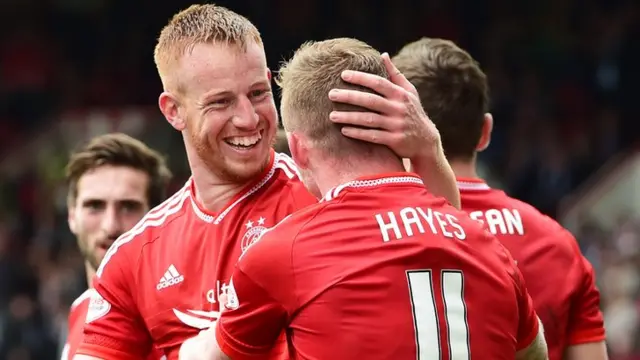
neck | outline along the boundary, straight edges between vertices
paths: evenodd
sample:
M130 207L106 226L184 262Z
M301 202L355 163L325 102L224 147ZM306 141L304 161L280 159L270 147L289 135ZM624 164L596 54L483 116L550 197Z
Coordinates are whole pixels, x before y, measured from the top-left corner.
M247 183L236 183L229 181L224 181L220 179L214 174L211 171L195 152L191 148L188 144L186 150L188 160L192 174L192 178L195 186L195 195L198 203L208 211L213 212L221 211L231 200L235 196L245 187Z
M477 174L476 167L476 156L474 155L472 159L468 160L451 160L450 164L457 178L468 178L472 179L479 178Z
M87 279L88 288L93 288L93 279L96 273L96 270L92 267L88 261L85 261L85 267Z
M352 161L337 160L331 161L324 161L313 172L318 175L314 179L321 193L320 196L324 196L328 191L340 185L354 180L358 178L374 176L380 174L396 172L406 172L402 162L398 159L394 157L386 159L378 159L374 161L368 161L364 159L356 159Z

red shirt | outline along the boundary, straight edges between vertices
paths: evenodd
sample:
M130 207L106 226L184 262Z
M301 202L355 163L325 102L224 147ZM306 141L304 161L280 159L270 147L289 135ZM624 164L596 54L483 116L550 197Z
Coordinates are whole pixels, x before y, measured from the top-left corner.
M461 194L462 208L469 213L470 217L485 223L486 227L502 242L516 260L526 282L526 286L533 299L536 310L543 324L549 351L550 360L561 360L567 346L606 340L602 314L599 307L599 292L595 284L595 278L592 266L582 255L575 239L570 233L555 221L537 211L534 207L506 195L503 191L492 189L480 180L459 179L458 184Z
M304 187L290 158L284 155L272 153L272 161L263 174L234 198L224 210L216 214L208 212L195 201L193 184L191 179L183 188L161 205L151 211L129 232L118 239L110 248L97 272L94 284L97 296L92 298L84 330L84 339L76 353L109 359L139 359L148 355L153 344L163 351L169 359L177 359L180 345L187 339L198 334L200 330L210 327L219 315L218 297L227 292L234 265L242 253L265 229L274 225L293 212L317 201Z
M82 340L85 321L91 296L95 291L92 289L88 289L74 301L71 306L68 318L68 331L67 340L62 353L61 360L71 360L75 354ZM147 358L147 360L165 360L166 356L158 349L154 348L151 354Z
M470 359L471 353L476 358L499 360L514 359L516 351L531 344L538 332L538 322L515 263L501 244L467 215L427 192L420 178L407 173L396 173L352 181L329 192L322 202L298 212L265 233L240 259L233 274L226 310L217 323L216 336L221 349L234 360L264 356L282 331L286 329L293 359Z

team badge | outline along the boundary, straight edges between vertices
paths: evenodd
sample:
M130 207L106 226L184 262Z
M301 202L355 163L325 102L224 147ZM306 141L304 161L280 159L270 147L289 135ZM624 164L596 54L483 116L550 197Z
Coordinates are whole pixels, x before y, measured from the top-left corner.
M259 239L263 232L268 229L264 226L265 222L265 218L261 216L256 222L249 220L245 225L246 231L241 241L241 248L243 253L256 241Z

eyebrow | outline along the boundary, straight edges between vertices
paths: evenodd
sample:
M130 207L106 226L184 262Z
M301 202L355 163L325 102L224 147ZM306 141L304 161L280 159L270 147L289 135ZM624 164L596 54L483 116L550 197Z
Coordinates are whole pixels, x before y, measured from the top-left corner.
M126 198L124 199L119 199L114 202L118 203L137 204L143 204L144 202L145 201L133 198ZM106 203L107 201L108 200L97 198L88 198L83 200L82 199L82 204L85 205L93 203Z
M198 105L206 105L206 102L212 99L213 98L219 97L225 95L230 95L234 94L232 92L228 90L223 90L217 89L209 92L202 96L202 98L198 101Z

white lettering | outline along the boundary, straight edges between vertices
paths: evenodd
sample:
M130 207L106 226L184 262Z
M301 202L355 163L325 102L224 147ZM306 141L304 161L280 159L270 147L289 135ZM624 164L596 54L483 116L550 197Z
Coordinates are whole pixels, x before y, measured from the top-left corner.
M156 287L158 291L159 290L169 287L169 286L177 284L185 280L183 275L178 276L180 277L176 277L165 281L159 282Z
M404 237L412 237L418 234L424 234L427 228L435 235L441 235L447 238L456 238L460 240L466 239L466 234L455 215L442 213L429 208L411 207L407 207L398 211L398 216L393 212L387 212L385 220L382 214L376 214L375 217L380 229L383 242L387 242L391 240L398 240ZM397 218L403 223L399 224Z
M489 209L485 211L474 211L468 214L471 218L484 224L489 231L494 234L507 235L524 235L524 227L521 216L517 209Z
M424 234L425 230L423 226L420 222L418 215L415 209L407 207L400 211L400 215L401 219L404 224L406 232L408 236L413 236L413 230L412 226L415 225L419 233Z
M396 239L401 239L402 237L395 215L392 211L387 213L390 223L385 223L384 219L383 219L381 214L376 214L375 217L377 221L381 231L383 238L384 243L390 241L389 230L393 230Z
M454 228L455 228L454 235L456 238L461 239L461 240L466 239L466 234L464 230L460 224L458 223L458 219L454 216L451 214L444 214L447 219L449 224Z

